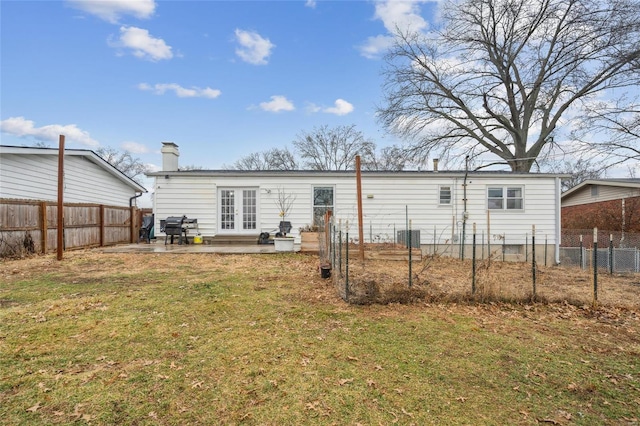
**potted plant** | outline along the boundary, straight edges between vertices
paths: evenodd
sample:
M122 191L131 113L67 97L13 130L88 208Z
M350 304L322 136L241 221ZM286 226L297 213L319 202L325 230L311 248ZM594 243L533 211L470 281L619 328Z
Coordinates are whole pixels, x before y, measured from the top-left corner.
M294 251L294 237L286 235L291 231L291 222L287 221L287 217L291 210L297 195L291 193L287 193L282 187L278 187L275 203L279 210L279 214L280 218L279 231L274 239L274 247L276 251Z

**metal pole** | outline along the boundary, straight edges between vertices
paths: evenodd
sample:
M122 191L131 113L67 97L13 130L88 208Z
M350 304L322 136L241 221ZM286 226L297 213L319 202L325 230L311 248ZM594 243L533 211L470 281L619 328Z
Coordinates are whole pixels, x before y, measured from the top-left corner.
M525 262L528 262L528 233L525 233Z
M349 234L347 229L346 236L346 244L345 251L346 249L345 264L345 277L346 275L345 284L345 300L347 300L348 302L349 296Z
M533 290L533 299L535 302L536 296L536 266L535 245L535 225L532 225L532 268Z
M362 196L361 171L361 165L360 156L356 155L355 164L356 168L357 190L358 222L359 253L360 262L364 262L365 257L364 250L364 242L363 219Z
M434 226L434 230L433 247L433 255L435 256L437 250L436 247L436 237L437 229L435 225Z
M63 260L64 242L64 203L63 199L64 191L64 163L65 141L65 136L60 134L59 139L58 164L58 181L57 220L57 260Z
M594 286L593 293L593 305L597 304L598 294L598 233L597 227L593 229L593 282Z
M613 236L614 235L610 234L609 245L609 271L610 275L612 275L614 270L614 257L613 240Z
M408 246L409 254L408 252L409 264L409 269L408 267L409 275L409 286L411 289L412 285L412 249L411 232L411 228L412 222L413 221L409 220L408 225L409 226L408 231Z
M580 250L579 256L580 268L583 269L584 269L585 266L584 263L583 242L583 235L581 234L579 238L579 242L580 242L579 246Z
M545 233L545 239L544 256L544 262L545 268L547 265L547 257L548 241L548 237Z
M502 260L504 263L505 259L506 243L506 233L503 233L502 250Z
M472 248L472 294L475 295L476 291L476 224L474 221L473 225Z

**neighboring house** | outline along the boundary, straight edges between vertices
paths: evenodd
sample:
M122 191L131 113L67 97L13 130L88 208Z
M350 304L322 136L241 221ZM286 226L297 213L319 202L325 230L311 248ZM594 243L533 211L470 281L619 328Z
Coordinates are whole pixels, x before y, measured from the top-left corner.
M587 180L566 191L562 195L562 229L590 229L596 227L603 230L640 233L640 179L599 179L597 180Z
M362 172L363 216L365 241L394 242L398 230L406 230L408 217L411 221L411 230L420 230L420 242L427 251L432 246L456 243L465 235L464 241L471 244L473 224L477 224L478 242L490 241L498 249L505 240L511 253L524 255L534 224L539 242L548 244L548 258L554 261L560 239L560 180L564 175L548 174L518 174L503 172L404 171L400 172ZM197 219L199 231L207 243L220 236L254 236L256 241L260 232L275 232L281 219L276 202L279 189L294 195L295 201L287 220L292 222L294 236L299 240L298 229L311 223L326 210L331 210L346 232L347 220L351 239L357 236L357 193L356 174L352 171L286 171L178 170L179 153L177 144L166 142L162 146L163 170L146 174L154 179L153 207L157 231L161 219L184 215L191 219Z
M64 189L63 202L68 203L87 203L123 207L134 205L136 197L147 191L144 187L115 168L91 150L73 149L64 149ZM54 201L58 200L58 148L38 148L0 145L0 198Z

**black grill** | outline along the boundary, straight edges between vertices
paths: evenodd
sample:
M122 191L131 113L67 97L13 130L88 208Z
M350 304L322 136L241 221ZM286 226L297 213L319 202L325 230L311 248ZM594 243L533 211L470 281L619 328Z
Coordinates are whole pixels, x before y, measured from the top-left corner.
M171 236L171 245L174 241L174 236L178 236L178 244L182 244L183 238L186 245L189 243L187 237L188 229L193 228L197 223L197 219L189 219L185 216L179 217L175 216L173 217L168 217L164 220L161 220L161 231L165 233L165 246L167 243L167 237Z

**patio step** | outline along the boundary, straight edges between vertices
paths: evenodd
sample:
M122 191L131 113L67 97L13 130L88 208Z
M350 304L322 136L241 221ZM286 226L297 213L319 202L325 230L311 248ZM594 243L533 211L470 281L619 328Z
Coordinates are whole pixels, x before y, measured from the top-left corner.
M257 245L258 235L252 236L254 235L229 236L227 235L218 235L206 238L206 243L214 245Z

